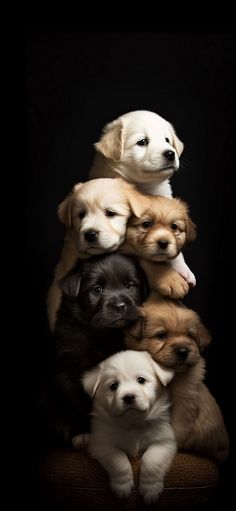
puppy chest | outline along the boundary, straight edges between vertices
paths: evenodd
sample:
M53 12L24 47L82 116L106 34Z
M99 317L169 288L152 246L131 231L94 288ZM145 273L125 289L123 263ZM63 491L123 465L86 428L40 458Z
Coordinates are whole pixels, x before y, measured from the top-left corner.
M117 443L121 445L118 446L125 451L130 458L134 458L142 455L145 450L146 450L147 446L150 442L150 436L146 433L146 428L142 429L143 428L132 428L128 432L127 430L123 431L120 431L118 435L119 435L119 439Z

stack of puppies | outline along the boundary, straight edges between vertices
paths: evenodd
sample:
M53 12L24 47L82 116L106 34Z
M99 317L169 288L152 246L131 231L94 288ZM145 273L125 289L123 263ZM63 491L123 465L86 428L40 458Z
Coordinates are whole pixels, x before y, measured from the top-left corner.
M173 199L169 179L178 168L183 145L170 124L153 112L137 111L124 115L106 126L99 142L95 145L97 152L88 182L77 184L59 207L58 216L67 228L63 250L47 300L49 323L53 332L54 360L51 385L51 422L58 435L78 449L88 442L90 454L101 462L110 475L111 487L118 496L128 496L133 486L132 470L126 455L141 456L140 493L148 504L156 500L163 489L163 480L177 449L196 452L213 457L218 462L224 461L228 453L228 437L219 407L204 384L205 364L200 352L210 343L210 337L197 314L176 301L184 296L195 283L195 277L184 261L181 251L185 244L195 238L196 228L189 216L187 205L179 199ZM93 397L92 425L90 430L91 397Z

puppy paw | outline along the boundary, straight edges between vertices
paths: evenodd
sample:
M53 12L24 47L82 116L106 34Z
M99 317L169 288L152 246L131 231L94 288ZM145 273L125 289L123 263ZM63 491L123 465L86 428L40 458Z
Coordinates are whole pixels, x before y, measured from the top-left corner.
M152 480L148 482L147 480L143 481L141 479L139 487L139 492L143 499L146 505L149 505L155 502L160 496L163 491L164 487L164 485L163 481L155 481L155 482Z
M158 282L158 289L157 289L162 295L172 297L170 298L177 299L182 299L189 291L189 286L186 280L178 274L176 272L176 275L171 277L166 276L166 277Z
M89 443L90 438L90 434L88 433L83 434L75 435L72 439L72 445L75 450L82 450L87 448Z
M111 490L115 493L118 498L127 498L129 497L134 486L133 476L132 478L128 478L125 480L121 480L121 478L118 479L120 480L114 480L114 478L111 482Z
M171 264L173 269L182 277L183 277L188 284L189 286L194 287L196 286L196 278L192 271L190 269L185 262L185 261L177 257L177 258L172 260Z

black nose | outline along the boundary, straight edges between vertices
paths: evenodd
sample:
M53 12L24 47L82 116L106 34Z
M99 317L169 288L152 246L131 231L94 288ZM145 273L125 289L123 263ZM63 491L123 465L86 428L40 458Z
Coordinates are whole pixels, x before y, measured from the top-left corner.
M97 235L98 233L94 231L88 231L84 233L84 238L85 236L86 241L91 242L92 242L96 241Z
M169 161L173 161L175 158L175 152L171 150L167 150L169 151L165 151L164 154L165 158Z
M168 245L168 241L164 240L159 240L157 244L158 244L158 246L162 249L166 249Z
M178 348L176 352L177 352L178 357L183 360L185 360L186 359L189 352L190 351L186 348L182 347L183 348Z
M125 302L119 302L121 303L117 303L113 305L113 308L118 312L122 312L122 313L126 311L127 309L127 304L123 303Z
M123 400L126 404L130 404L135 400L135 396L131 394L125 394L127 395L123 396Z

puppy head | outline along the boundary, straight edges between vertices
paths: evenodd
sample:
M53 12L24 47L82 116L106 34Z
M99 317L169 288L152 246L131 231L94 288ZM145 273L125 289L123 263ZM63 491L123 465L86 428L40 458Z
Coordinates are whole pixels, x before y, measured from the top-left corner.
M148 414L151 410L157 398L162 392L162 385L166 385L170 382L174 375L173 371L164 369L158 364L154 362L149 353L131 350L127 350L115 354L105 360L98 366L84 374L82 382L85 390L104 409L112 415L120 416L126 414L138 412L144 414Z
M81 308L85 317L93 329L116 328L121 328L130 324L138 318L138 310L137 306L141 304L146 294L146 286L145 277L143 272L132 258L121 254L108 254L97 256L79 263L79 270L68 275L61 281L61 287L68 300L70 301L71 309L74 318L81 317Z
M115 251L124 239L127 221L130 214L130 209L129 202L122 186L122 179L101 178L89 181L85 183L79 183L75 185L71 192L62 203L58 206L58 215L60 220L69 230L77 248L79 257L84 258L97 254Z
M159 261L165 261L176 257L180 252L186 243L193 240L196 235L196 227L190 218L188 212L188 207L186 203L179 199L170 199L159 196L155 197L149 196L136 195L131 191L129 195L130 204L134 214L128 221L126 232L125 242L133 248L139 256L150 260Z
M140 309L141 317L134 325L126 329L125 345L129 348L140 350L147 350L155 360L167 368L170 368L180 372L196 364L199 359L201 351L210 343L211 339L209 332L205 328L196 312L171 299L163 299L153 292Z
M136 183L140 183L154 181L161 182L171 176L179 167L179 158L184 148L183 144L178 138L172 125L156 113L145 110L140 110L127 113L105 126L100 141L95 144L96 150L101 153L106 158L115 162L114 169L117 173L129 181Z

